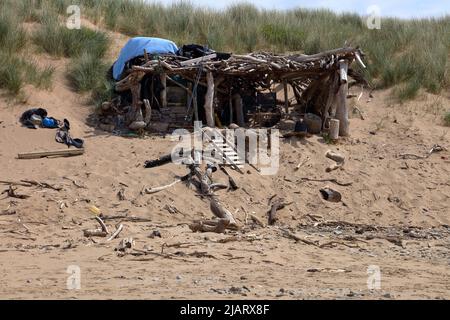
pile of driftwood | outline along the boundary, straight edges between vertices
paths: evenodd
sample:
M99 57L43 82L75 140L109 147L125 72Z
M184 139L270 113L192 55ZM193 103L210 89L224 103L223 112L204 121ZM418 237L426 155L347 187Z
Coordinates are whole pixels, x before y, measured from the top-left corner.
M207 161L204 168L193 160L202 156L198 151L192 150L191 155L184 158L183 162L189 170L189 173L184 176L180 177L173 182L166 185L157 187L143 188L142 193L149 194L153 194L167 189L180 182L185 182L194 185L202 197L208 201L210 205L210 209L215 218L208 220L196 220L189 226L192 231L197 232L212 232L223 233L227 229L238 230L239 226L234 218L232 213L223 206L214 192L219 189L226 189L235 190L239 188L233 178L223 166ZM154 160L146 161L145 168L152 168L164 165L170 162L171 156L170 154L158 158ZM213 181L213 172L217 172L218 166L229 179L229 185L218 183Z
M206 125L213 128L217 122L215 115L218 105L229 105L231 117L240 126L245 126L242 108L242 97L247 96L248 92L263 91L277 92L284 89L284 104L285 114L289 113L288 85L291 87L298 105L303 105L322 117L324 127L327 119L336 119L340 121L339 135L348 135L348 112L346 108L346 101L349 76L360 82L365 81L358 73L349 67L355 60L365 69L361 58L363 54L360 49L347 47L328 51L312 55L295 54L289 55L275 55L263 52L244 55L232 55L223 60L216 53L193 59L172 55L162 55L151 58L146 54L143 65L133 65L114 86L118 93L131 92L131 105L127 106L126 125L133 130L148 127L153 108L167 108L167 95L166 88L168 84L180 87L190 96L189 110L198 121L198 108L203 107ZM141 95L144 76L157 76L163 88L156 99L144 99ZM204 106L197 106L197 100L190 97L196 96L198 86L205 86ZM102 110L106 113L115 103L105 103ZM175 75L190 83L187 85L174 80ZM157 105L151 105L154 100ZM216 103L220 99L223 103Z

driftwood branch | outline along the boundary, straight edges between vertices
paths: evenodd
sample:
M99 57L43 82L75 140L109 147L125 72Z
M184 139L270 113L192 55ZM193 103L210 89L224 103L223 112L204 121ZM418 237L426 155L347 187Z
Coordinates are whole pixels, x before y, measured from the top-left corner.
M106 225L103 221L99 216L95 216L96 221L100 224L102 231L106 232L107 235L109 233L108 229Z
M153 194L158 192L169 188L173 186L183 180L179 179L178 179L173 182L167 185L162 186L158 187L144 188L144 192L147 194Z
M352 182L344 183L340 182L336 179L335 178L325 179L314 179L306 177L299 178L304 181L321 182L331 182L336 184L340 186L350 186L354 183Z
M107 240L107 241L111 241L117 237L123 229L123 225L121 223L118 228L116 230Z
M285 200L281 199L278 199L274 201L269 211L268 224L271 225L275 224L275 223L277 220L276 214L278 210L280 210L289 205L293 203L294 202L286 203L282 202Z

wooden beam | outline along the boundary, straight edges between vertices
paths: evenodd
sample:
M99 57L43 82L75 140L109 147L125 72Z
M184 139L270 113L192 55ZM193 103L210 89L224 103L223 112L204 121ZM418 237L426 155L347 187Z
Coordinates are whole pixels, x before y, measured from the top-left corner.
M18 156L19 159L36 159L50 157L65 157L81 155L84 153L84 148L79 148L81 149L68 149L52 151L43 151L37 152L23 153L19 153Z
M212 54L197 58L184 61L180 62L181 67L182 66L186 66L200 63L206 61L211 60L217 57L217 54L213 53L215 54Z

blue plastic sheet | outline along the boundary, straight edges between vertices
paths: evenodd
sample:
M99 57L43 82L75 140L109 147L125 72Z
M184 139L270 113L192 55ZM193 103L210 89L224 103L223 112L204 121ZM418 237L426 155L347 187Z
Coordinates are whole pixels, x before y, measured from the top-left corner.
M144 49L149 54L166 54L170 53L175 54L178 49L177 45L173 42L169 40L159 38L143 37L136 37L131 39L130 39L121 51L119 56L117 60L113 66L113 76L115 80L119 80L127 62L136 57L144 55Z

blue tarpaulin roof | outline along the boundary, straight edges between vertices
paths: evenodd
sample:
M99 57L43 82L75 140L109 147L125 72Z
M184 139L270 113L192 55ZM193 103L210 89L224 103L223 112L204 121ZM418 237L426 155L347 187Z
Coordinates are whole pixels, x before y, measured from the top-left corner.
M117 60L113 66L113 75L114 79L119 80L121 75L124 70L125 64L132 59L136 57L144 55L144 49L149 54L165 54L170 53L175 54L178 49L177 45L173 42L169 40L159 38L143 37L137 37L130 39L121 51L119 56Z

